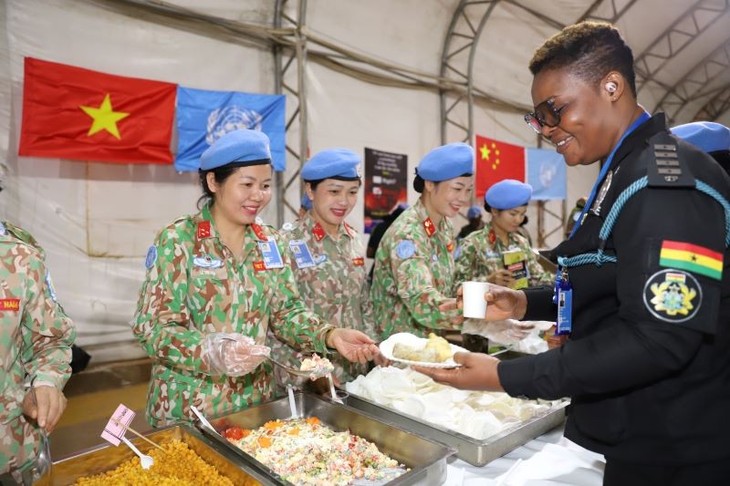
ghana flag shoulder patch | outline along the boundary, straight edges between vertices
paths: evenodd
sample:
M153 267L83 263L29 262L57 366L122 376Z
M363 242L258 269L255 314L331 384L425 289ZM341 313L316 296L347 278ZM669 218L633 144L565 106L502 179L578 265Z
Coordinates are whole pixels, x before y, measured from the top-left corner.
M682 269L709 277L718 280L722 279L723 259L723 254L705 247L685 242L681 242L668 240L664 240L661 247L659 265L663 267Z

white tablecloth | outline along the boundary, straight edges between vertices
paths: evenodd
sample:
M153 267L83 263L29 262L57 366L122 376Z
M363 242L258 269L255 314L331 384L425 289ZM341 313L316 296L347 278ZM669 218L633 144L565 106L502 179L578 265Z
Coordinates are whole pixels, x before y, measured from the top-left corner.
M602 455L591 452L564 438L562 425L482 467L475 467L459 459L452 460L448 465L448 474L445 486L548 486L566 485L587 486L602 486L604 461Z

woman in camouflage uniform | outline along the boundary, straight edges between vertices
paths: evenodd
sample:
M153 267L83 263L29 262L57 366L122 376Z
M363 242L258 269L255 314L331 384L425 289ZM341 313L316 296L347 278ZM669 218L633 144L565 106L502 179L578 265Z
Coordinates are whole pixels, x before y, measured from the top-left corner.
M30 234L7 223L0 223L0 316L2 323L0 330L0 359L3 365L0 377L0 483L17 481L30 484L31 470L38 452L41 429L49 433L53 430L67 405L62 390L70 375L71 347L75 338L75 330L72 323L56 300L47 269L44 262L45 254Z
M484 197L484 208L491 216L491 220L484 228L469 235L463 240L456 251L455 264L455 281L457 285L465 281L475 281L488 282L517 289L529 286L550 285L555 277L545 270L539 263L527 239L518 232L527 212L527 206L532 194L532 186L516 180L508 179L499 182L490 187ZM488 346L487 338L468 332L471 327L483 328L483 322L468 318L464 325L464 346L471 351L487 352ZM504 257L505 252L515 252L525 257L518 265L524 266L526 278L516 280L512 271L508 270ZM509 326L514 332L513 341L525 336L517 327Z
M454 268L453 253L455 246L453 226L448 218L455 216L464 205L468 204L473 184L473 149L465 143L452 143L433 149L419 163L413 184L414 189L422 195L415 205L403 212L385 233L375 256L375 267L371 295L376 320L382 340L397 332L409 332L423 337L435 329L459 329L462 319L458 310L441 311L438 306L453 301L453 280Z
M273 397L272 366L267 360L269 348L263 345L269 328L286 343L300 349L325 355L333 347L349 360L365 363L379 352L368 336L354 330L335 328L307 309L300 298L288 260L275 230L258 222L257 216L271 199L272 170L268 137L254 130L239 130L224 135L201 156L201 179L205 204L198 214L181 218L162 230L147 255L147 276L142 288L133 327L134 333L154 361L147 407L147 419L154 427L194 418L189 407L196 406L208 417L228 414Z
M282 236L295 263L294 268L297 284L303 300L308 307L334 325L360 330L371 336L375 335L371 306L369 302L364 246L358 232L346 223L345 219L355 206L361 185L358 169L360 159L357 154L347 149L328 149L315 154L303 167L301 176L305 183L305 191L312 204L312 208L294 223L286 223L282 229ZM335 357L331 360L335 366L335 378L343 383L367 372L367 366L359 363L352 363L341 357ZM285 361L301 362L302 356L293 349L275 338L270 341L273 355Z

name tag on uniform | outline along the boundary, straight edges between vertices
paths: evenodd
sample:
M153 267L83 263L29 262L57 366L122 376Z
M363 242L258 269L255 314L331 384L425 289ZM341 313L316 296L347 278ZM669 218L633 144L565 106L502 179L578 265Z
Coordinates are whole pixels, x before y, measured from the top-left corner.
M261 252L262 253L263 263L266 269L282 268L284 265L283 260L275 240L271 238L271 240L259 242L258 245Z
M301 269L315 266L315 261L306 243L302 240L293 240L288 244L295 260L297 267Z
M0 311L19 311L20 307L20 299L14 298L6 298L4 299L0 299Z

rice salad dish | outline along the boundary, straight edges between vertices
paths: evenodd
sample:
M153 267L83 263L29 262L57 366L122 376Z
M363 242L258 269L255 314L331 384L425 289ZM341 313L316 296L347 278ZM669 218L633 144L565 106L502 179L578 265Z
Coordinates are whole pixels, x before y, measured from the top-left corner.
M326 426L316 416L300 419L273 420L254 430L232 427L225 430L224 436L236 446L278 474L287 481L297 485L323 486L321 485L342 486L357 484L359 480L364 480L371 484L382 484L408 471L403 465L379 451L376 445L347 431L337 432Z

